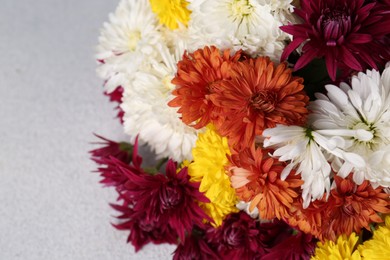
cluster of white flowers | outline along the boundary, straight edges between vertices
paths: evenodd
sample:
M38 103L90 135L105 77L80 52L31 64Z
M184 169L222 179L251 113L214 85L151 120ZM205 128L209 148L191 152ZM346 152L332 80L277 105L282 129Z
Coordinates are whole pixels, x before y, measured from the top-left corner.
M289 38L284 32L279 29L280 26L288 23L292 9L291 0L282 1L258 0L215 0L211 1L203 0L190 0L189 8L192 13L189 28L190 39L192 40L189 44L190 51L205 45L214 45L221 49L229 48L236 51L241 49L250 55L255 56L261 55L268 56L275 61L279 61L282 52L285 46L285 40Z
M365 73L360 73L352 78L351 86L342 82L339 87L332 85L326 85L327 95L316 93L317 99L309 104L310 113L307 127L293 126L278 126L264 131L264 147L270 147L275 149L273 155L281 161L289 162L281 177L285 179L293 167L305 182L302 186L303 191L304 207L308 206L311 201L323 198L324 194L329 191L332 186L331 182L332 176L336 174L344 178L351 174L356 184L360 184L365 180L369 180L373 187L381 186L385 188L390 188L390 66L389 62L381 77L379 72L375 70L369 70Z
M122 0L117 9L109 18L109 22L105 23L100 35L96 58L100 61L97 72L100 77L105 80L105 91L110 93L120 86L124 90L121 107L124 112L124 125L125 133L130 134L132 141L138 135L141 142L149 144L159 157L169 157L178 161L186 159L192 160L191 152L197 137L197 132L181 122L177 109L168 106L167 101L172 99L171 92L174 86L170 83L176 72L176 65L185 51L191 52L206 45L213 45L221 49L229 48L235 50L242 49L252 56L266 55L278 61L285 45L285 41L289 37L278 28L292 19L292 9L291 0L278 1L272 0L190 0L187 7L191 13L189 22L187 27L179 23L179 29L172 30L161 24L152 9L149 0Z

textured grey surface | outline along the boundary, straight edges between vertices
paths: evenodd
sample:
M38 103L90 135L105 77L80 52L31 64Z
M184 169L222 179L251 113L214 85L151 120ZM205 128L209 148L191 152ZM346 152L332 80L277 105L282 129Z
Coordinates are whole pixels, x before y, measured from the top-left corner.
M91 134L95 132L116 140L123 140L122 128L114 117L113 106L102 94L101 82L95 75L94 49L102 22L107 20L108 13L115 9L119 0L1 0L0 7L0 190L0 259L169 259L174 246L148 246L136 255L132 247L126 243L126 233L117 231L109 225L116 213L108 206L108 202L113 202L115 197L113 192L100 186L98 176L90 172L96 167L89 159L87 151L93 148L89 142L97 140Z

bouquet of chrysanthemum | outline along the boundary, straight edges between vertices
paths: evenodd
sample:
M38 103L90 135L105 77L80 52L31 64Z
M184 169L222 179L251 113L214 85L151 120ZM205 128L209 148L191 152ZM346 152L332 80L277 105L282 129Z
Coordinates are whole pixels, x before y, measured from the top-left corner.
M98 73L105 81L105 92L118 106L118 115L130 140L119 143L103 138L102 147L92 151L92 159L98 163L103 185L115 187L119 201L111 206L120 213L114 227L130 231L128 239L138 251L148 242L178 244L173 259L328 259L384 259L390 255L390 62L390 1L386 0L134 0L122 0L102 30L97 51ZM143 166L138 145L149 145L159 160L156 166Z

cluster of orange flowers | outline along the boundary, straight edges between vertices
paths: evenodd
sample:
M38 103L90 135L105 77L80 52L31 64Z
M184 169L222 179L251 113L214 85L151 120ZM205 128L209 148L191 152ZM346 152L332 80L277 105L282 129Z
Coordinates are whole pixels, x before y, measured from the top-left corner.
M229 158L230 164L226 171L239 199L250 203L250 209L258 208L261 219L281 219L307 233L311 233L321 240L326 239L335 240L338 235L359 232L364 228L369 229L369 223L382 222L381 213L390 213L390 202L389 197L382 188L374 188L366 181L359 185L355 184L350 177L345 179L335 176L335 187L320 200L314 201L306 208L302 208L301 187L304 181L293 171L284 179L280 177L287 164L269 156L271 151L263 148L256 138L261 135L264 129L274 127L278 124L289 125L305 125L308 113L307 107L309 98L304 91L303 78L293 76L286 63L276 65L267 57L250 58L239 52L232 55L228 49L223 52L214 47L206 47L191 53L186 53L178 64L177 76L171 82L178 87L173 92L175 98L169 102L170 106L179 108L184 123L199 129L211 123L220 135L227 137L232 154Z

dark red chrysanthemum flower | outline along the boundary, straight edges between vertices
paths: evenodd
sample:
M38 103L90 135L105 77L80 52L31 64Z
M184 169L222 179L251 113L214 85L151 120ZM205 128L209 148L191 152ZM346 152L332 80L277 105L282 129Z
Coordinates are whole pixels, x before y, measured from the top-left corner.
M142 172L141 166L142 158L138 154L138 136L136 139L134 146L128 143L123 142L119 143L113 141L102 137L97 135L100 139L101 138L104 142L95 143L104 145L103 147L90 151L91 155L93 161L100 165L97 171L103 179L99 182L107 186L112 186L116 188L118 192L123 190L123 185L128 179L122 172L117 170L117 161L119 161L133 169L133 171ZM133 164L129 165L130 161ZM114 157L117 160L113 160Z
M124 111L121 109L120 104L122 103L122 99L123 93L124 92L123 87L119 86L115 89L115 90L109 93L107 92L103 93L108 96L109 96L111 102L115 102L119 104L114 108L118 111L117 116L122 124L123 124L124 120L123 122Z
M204 127L212 120L217 120L215 114L216 109L213 103L209 100L209 96L214 90L214 85L219 81L230 78L230 65L238 61L241 56L241 52L237 52L235 55L231 56L228 49L222 52L217 48L213 46L206 47L189 54L185 53L182 60L178 64L178 69L177 74L171 82L176 85L176 89L171 93L176 97L167 104L172 107L179 107L178 113L182 113L182 121L186 124L190 125L198 129Z
M187 235L183 243L179 244L177 248L173 254L173 260L204 260L211 259L216 260L221 259L219 255L211 248L209 243L206 240L205 234L205 230L197 228L195 228L191 233ZM209 228L214 228L210 226Z
M127 178L120 193L122 199L126 200L133 208L134 212L133 217L137 219L142 215L149 221L163 225L168 225L177 235L182 242L185 237L185 233L192 230L193 225L203 226L203 219L211 220L203 211L199 205L199 202L210 202L199 190L200 182L191 182L186 167L182 169L177 173L176 170L176 164L171 160L168 161L166 168L166 175L159 173L153 175L149 175L140 168L127 165L113 158L117 171Z
M103 145L102 147L90 151L91 159L101 166L97 170L103 179L99 182L107 186L113 186L117 188L117 189L121 189L121 186L126 182L127 178L116 169L116 164L112 162L111 157L115 158L123 163L128 164L132 161L133 153L133 147L131 144L123 142L119 143L116 142L95 134L99 138L103 141L93 143Z
M163 224L156 220L148 219L145 212L144 213L136 212L132 207L132 205L128 205L125 200L123 205L110 205L117 211L121 212L121 215L117 217L119 219L123 221L119 224L113 224L113 226L119 230L129 230L130 232L128 237L127 242L131 242L134 247L136 251L140 250L143 246L150 242L155 244L159 244L166 243L173 244L177 243L177 233L168 225Z
M120 142L120 143L110 140L99 135L95 134L95 136L102 140L101 142L94 142L93 144L103 145L102 146L102 147L95 149L91 151L90 152L92 158L96 163L101 164L101 159L112 157L113 157L125 163L129 163L131 162L133 146L131 144L124 142Z
M304 260L309 260L314 253L317 241L312 235L308 235L302 232L294 231L297 233L293 233L285 239L281 241L273 247L267 250L267 253L260 259L265 260L283 259Z
M264 245L267 248L271 248L278 244L286 239L291 236L292 232L290 231L294 230L285 222L281 220L275 219L274 220L267 222L261 223L261 231L260 235Z
M297 70L303 67L316 57L325 58L327 69L332 80L336 79L337 68L344 70L350 70L361 71L367 68L373 68L378 69L378 65L383 65L390 57L389 32L390 34L390 19L389 10L385 3L369 2L362 0L301 0L300 9L295 9L295 13L304 20L301 24L297 24L282 26L281 29L289 34L293 35L293 41L287 46L282 55L281 60L284 60L298 47L303 43L302 54L295 65L295 69Z
M260 222L252 218L246 213L241 211L241 212L229 214L220 227L208 229L207 234L208 242L215 248L222 259L259 259L264 255L265 251L260 235L261 231L260 226Z

